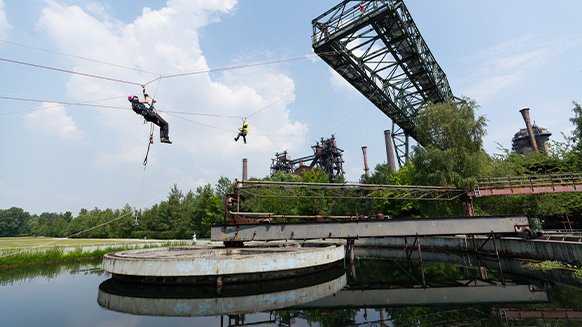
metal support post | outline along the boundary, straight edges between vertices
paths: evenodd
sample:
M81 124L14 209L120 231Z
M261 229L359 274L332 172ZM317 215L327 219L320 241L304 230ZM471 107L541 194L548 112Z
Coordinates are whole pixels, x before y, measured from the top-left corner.
M504 278L500 260L498 249L496 243L495 235L493 231L491 232L494 246L496 256L498 264L500 274L503 285L507 284L506 283Z
M418 234L416 234L416 238L415 242L417 243L419 257L421 268L422 277L423 287L426 287L426 284L424 270L422 256L421 251L421 247Z

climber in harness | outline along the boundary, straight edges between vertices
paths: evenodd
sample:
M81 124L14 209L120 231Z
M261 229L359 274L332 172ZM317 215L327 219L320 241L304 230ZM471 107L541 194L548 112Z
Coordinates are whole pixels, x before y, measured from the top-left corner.
M243 136L241 137L243 138L245 145L246 143L246 136L248 132L248 123L245 121L242 126L237 129L239 129L239 133L236 138L233 139L237 142L238 142L239 137Z
M171 144L172 143L169 138L169 126L167 122L160 116L155 112L154 106L155 100L152 100L151 106L149 103L149 95L145 91L145 86L143 92L145 100L139 100L138 95L129 95L127 100L131 102L133 111L140 115L142 115L146 121L152 122L160 127L160 142L165 143Z

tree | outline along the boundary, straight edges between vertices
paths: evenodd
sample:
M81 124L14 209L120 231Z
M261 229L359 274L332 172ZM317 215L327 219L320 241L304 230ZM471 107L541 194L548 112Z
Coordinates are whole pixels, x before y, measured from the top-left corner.
M27 235L30 233L30 229L31 217L29 213L20 208L14 207L9 208L11 209L0 210L0 237L18 236Z
M476 183L476 178L480 176L490 160L483 148L483 138L486 133L486 119L482 116L476 117L475 113L479 106L472 100L465 98L462 102L429 104L422 108L417 117L415 131L420 144L425 144L424 148L417 145L414 149L411 161L415 169L414 180L416 185L451 186L465 188L472 188Z

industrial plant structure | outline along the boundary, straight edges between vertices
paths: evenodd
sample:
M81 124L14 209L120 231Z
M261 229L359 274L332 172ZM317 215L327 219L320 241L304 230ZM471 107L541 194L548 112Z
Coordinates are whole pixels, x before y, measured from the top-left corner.
M338 148L333 134L332 137L327 139L322 138L316 145L312 146L313 154L295 159L291 159L286 150L281 153L276 153L274 158L272 158L271 172L271 176L276 172L280 171L287 173L299 175L304 171L308 171L316 167L321 168L328 176L330 181L334 181L336 177L344 175L344 171L342 166L344 161L342 157L343 150ZM308 161L311 164L307 165Z
M520 111L527 127L520 129L514 136L512 140L512 152L517 153L522 155L527 154L531 154L539 150L547 155L549 155L548 141L551 134L546 128L536 126L531 124L529 112L530 108L525 108Z

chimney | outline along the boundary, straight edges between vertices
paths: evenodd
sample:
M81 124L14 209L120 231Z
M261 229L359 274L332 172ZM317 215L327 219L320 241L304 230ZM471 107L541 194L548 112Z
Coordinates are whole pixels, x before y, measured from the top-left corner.
M386 149L387 157L387 161L392 172L395 172L396 170L395 162L394 157L393 145L391 135L391 131L389 130L385 130L384 133L385 137Z
M520 114L521 113L526 124L527 129L529 136L531 145L534 152L538 152L537 142L536 144L535 136L533 132L533 129L531 125L529 113L530 108L525 108L520 110Z
M370 177L369 176L369 170L367 160L367 146L362 146L363 155L364 159L364 169L366 176Z
M243 158L243 162L242 175L242 180L243 182L247 181L247 158Z

